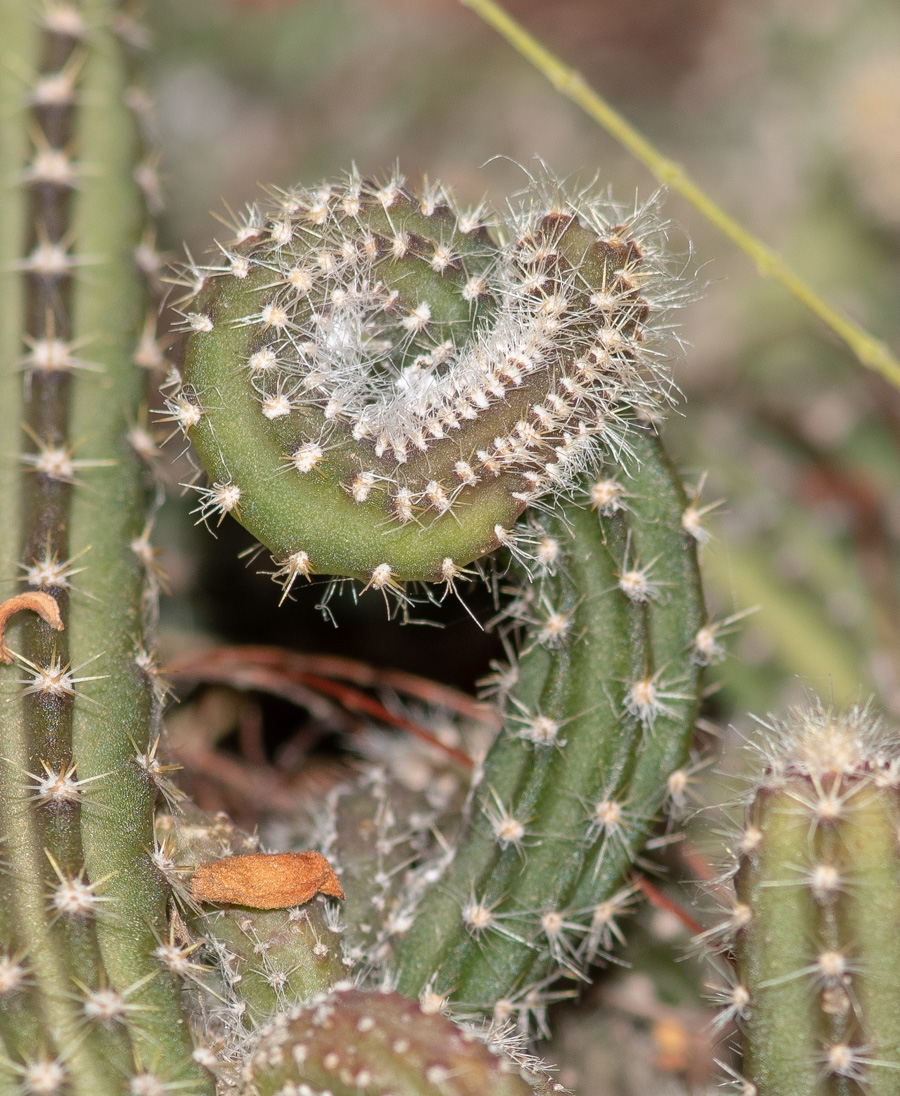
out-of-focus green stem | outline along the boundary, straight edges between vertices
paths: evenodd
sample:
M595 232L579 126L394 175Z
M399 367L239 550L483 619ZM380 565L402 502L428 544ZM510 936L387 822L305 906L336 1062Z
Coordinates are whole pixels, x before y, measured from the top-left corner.
M575 103L650 170L657 180L680 195L752 260L760 274L779 283L838 336L850 349L860 362L900 389L900 362L887 346L842 312L825 301L769 246L745 229L692 180L683 166L663 155L634 127L590 86L577 71L566 65L493 0L460 0L493 28L564 95Z

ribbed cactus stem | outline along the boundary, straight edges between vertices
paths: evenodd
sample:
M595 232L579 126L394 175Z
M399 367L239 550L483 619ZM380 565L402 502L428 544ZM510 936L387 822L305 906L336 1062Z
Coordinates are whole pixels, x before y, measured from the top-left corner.
M9 365L21 355L25 289L18 271L27 224L27 194L15 181L27 154L28 137L25 125L5 125L3 139L0 143L0 200L4 214L0 219L0 413L0 438L18 438L22 419L21 378ZM37 1022L26 1000L25 971L21 959L22 940L8 903L0 901L0 963L3 971L0 1022L0 1052L8 1061L15 1061L20 1038L34 1044ZM19 501L21 467L15 445L0 446L0 588L4 597L18 590L22 529L22 517ZM27 6L8 0L0 4L0 23L9 55L34 56L40 29ZM21 81L8 65L0 65L0 110L5 119L24 111ZM22 741L22 706L7 704L0 725L0 753L6 755L10 745ZM12 823L13 804L0 795L0 833L7 834ZM14 683L19 674L14 666L0 666L0 681L5 694L17 689ZM16 1074L0 1069L0 1085L4 1092L17 1092ZM0 869L4 888L9 880L9 852L0 845ZM10 621L8 632L18 644L21 621ZM33 1018L27 1027L24 1021L30 1014Z
M84 488L74 492L71 516L71 551L86 567L77 584L90 582L90 594L73 601L69 634L92 678L75 704L74 735L79 777L87 782L82 825L86 871L91 878L108 878L104 892L116 913L97 925L110 982L121 991L149 978L133 999L146 1009L136 1030L143 1060L166 1062L167 1080L199 1079L199 1070L184 1070L191 1043L180 1013L180 985L171 973L161 968L153 953L166 928L166 891L149 855L153 847L152 811L157 791L149 755L160 726L154 720L155 689L144 626L146 572L143 559L133 548L147 522L143 467L127 436L145 398L146 378L132 363L146 308L148 286L134 256L147 225L147 197L134 183L143 150L139 121L128 108L131 72L126 53L136 47L107 33L105 48L95 49L85 70L83 156L98 174L77 202L74 230L85 254L103 258L76 287L72 309L79 331L99 333L91 352L101 370L79 376L72 404L72 433L94 464L82 473ZM114 4L96 13L106 26L116 18Z
M47 1028L43 1049L27 1045L20 1035L12 1060L21 1059L22 1068L64 1078L66 1061L77 1073L76 1089L109 1091L130 1059L123 1029L94 1024L82 1035L83 1017L77 998L60 995L58 987L77 983L100 991L104 971L95 928L102 895L85 877L80 827L82 790L73 756L72 718L77 672L71 668L69 637L30 613L21 630L20 713L5 744L4 761L7 807L24 798L31 806L7 838L8 869L17 882L8 899L19 948L36 988L35 998ZM20 490L22 542L15 558L45 562L69 557L69 518L75 461L70 446L69 411L71 387L72 283L78 260L70 251L73 177L48 178L40 160L45 148L63 149L72 143L80 61L77 53L86 25L77 21L62 30L45 17L38 39L37 73L21 120L28 119L37 133L33 161L18 175L27 188L25 253L18 263L24 285L23 346L16 357L25 370L23 475ZM68 591L65 583L43 584L67 619ZM30 1024L22 1035L34 1037Z
M178 980L153 954L166 932L166 888L152 861L154 690L144 651L145 574L132 544L144 528L145 483L126 434L144 397L142 377L132 360L143 323L147 283L134 258L148 217L145 198L134 182L141 151L141 132L128 106L134 27L112 0L43 4L4 3L0 15L4 49L21 49L19 70L34 76L16 89L4 75L4 156L16 153L16 162L3 161L4 207L4 250L17 276L4 297L3 415L24 425L16 486L5 466L2 502L6 595L23 588L39 593L59 609L61 629L32 612L12 629L10 646L18 664L2 668L5 702L0 710L0 791L5 878L0 905L5 985L2 1031L5 1050L1 1073L26 1092L104 1094L161 1090L170 1083L202 1091L210 1082L193 1055Z
M738 981L727 1008L740 1017L744 1035L743 1074L761 1096L793 1096L839 1092L896 1093L900 1074L900 1011L898 911L900 907L900 765L896 737L859 710L841 716L822 708L794 715L784 726L766 727L777 739L766 744L768 766L754 797L738 847L739 866L735 880L737 901L725 929L738 958Z
M553 565L533 586L524 585L512 609L526 628L523 649L504 700L505 726L486 759L473 794L469 824L447 871L410 918L411 926L394 948L402 992L432 991L482 1009L493 1005L541 1020L540 988L557 973L579 978L607 946L624 877L663 802L667 776L685 760L693 727L699 676L691 645L703 618L695 555L680 522L687 501L654 439L635 434L630 441L638 460L633 477L617 481L618 495L605 478L583 484L586 496L598 484L613 495L601 515L573 504L556 519L545 519L532 533Z

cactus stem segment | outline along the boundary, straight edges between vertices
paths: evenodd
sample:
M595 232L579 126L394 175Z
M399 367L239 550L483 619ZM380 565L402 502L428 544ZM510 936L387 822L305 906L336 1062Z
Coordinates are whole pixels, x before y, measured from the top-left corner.
M737 980L723 991L722 1023L737 1019L745 1036L743 1071L759 1095L831 1092L850 1081L863 1092L895 1092L900 1055L896 1020L900 1003L894 972L900 956L896 929L900 768L895 737L859 708L842 715L821 707L793 714L785 723L764 723L764 770L750 805L747 822L736 842L735 906L713 934L737 954Z

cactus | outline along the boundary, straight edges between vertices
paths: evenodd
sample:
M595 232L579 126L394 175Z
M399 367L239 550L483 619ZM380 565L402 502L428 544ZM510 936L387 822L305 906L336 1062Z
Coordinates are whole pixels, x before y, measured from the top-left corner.
M334 793L318 841L341 870L347 895L344 941L347 953L428 1006L478 1018L486 1014L530 1034L546 1030L546 1007L557 995L557 977L585 978L590 965L609 950L630 892L621 885L667 792L663 774L678 770L688 749L697 679L695 561L682 542L683 500L652 440L639 438L641 469L630 483L629 507L598 518L588 510L572 506L558 519L545 518L530 531L556 565L539 583L523 585L513 603L511 623L525 626L519 659L496 673L502 687L505 725L479 768L462 821L454 795L445 803L431 803L379 768ZM639 540L641 551L669 546L665 569L654 570L655 579L679 587L665 605L629 598L616 575L631 532L657 541ZM425 787L447 786L435 767Z
M666 379L654 376L653 357L640 352L648 306L644 296L660 277L629 232L595 200L534 192L498 231L509 236L504 246L491 241L483 210L462 213L442 186L433 185L414 196L396 176L380 187L351 175L344 183L282 194L273 209L250 209L223 250L225 265L186 270L185 326L190 330L182 383L169 398L171 416L191 439L212 483L202 489L198 513L206 519L232 514L271 550L286 593L298 578L318 574L357 578L384 591L411 579L453 585L469 563L509 542L515 519L527 505L564 495L598 458L597 446L615 454L627 444L623 422L639 413L650 416L665 400Z
M187 269L188 291L179 303L189 335L183 377L170 377L167 416L186 432L210 477L196 510L203 521L235 516L270 549L286 597L298 579L356 580L408 603L403 583L436 583L449 593L498 548L516 584L501 624L512 661L496 675L506 725L469 775L456 771L441 797L372 776L331 795L322 844L347 890L346 906L298 891L289 909L254 909L188 880L201 862L256 850L254 839L182 802L159 755L164 690L152 651L158 581L149 537L156 494L141 415L147 372L163 361L151 321L158 269L146 225L158 201L139 75L142 32L113 0L27 5L7 0L0 9L3 38L32 69L26 86L2 73L3 117L16 119L0 163L8 186L0 225L3 359L0 430L21 440L19 455L2 454L0 658L0 826L4 885L0 911L0 1091L12 1094L209 1092L242 1083L249 1092L343 1084L376 1091L481 1091L550 1091L511 1043L453 1026L462 1018L516 1021L521 1034L543 1029L556 978L582 979L613 937L626 875L664 802L667 776L686 760L699 689L703 616L689 503L656 438L654 422L671 397L671 383L648 341L667 294L653 242L590 191L569 198L548 178L536 183L506 217L462 211L440 185L413 194L396 175L380 186L351 175L340 184L276 194L273 210L247 212L218 266ZM326 1015L358 1032L359 1071L327 1083L329 1048L299 1052L303 1025ZM404 1066L395 1048L404 1025L414 1027ZM321 889L338 901L343 888L326 872ZM284 1077L275 1051L288 1040L293 1047ZM349 970L363 989L338 989Z
M720 1023L738 1018L743 1034L743 1076L760 1096L835 1091L896 1092L900 1054L897 1019L900 1002L896 981L900 952L897 935L898 881L898 757L896 736L860 708L841 715L820 706L765 725L764 772L754 790L744 826L735 843L735 901L724 923L709 933L734 951L737 961L735 982L724 991L725 1004Z
M393 880L390 892L353 894L346 938L352 950L406 993L477 1015L515 1016L524 1031L541 1026L547 989L560 975L579 979L603 951L622 882L663 802L667 778L687 757L699 686L703 613L693 545L698 519L646 422L668 399L668 381L641 344L659 277L652 251L590 194L567 199L543 183L490 232L435 185L415 196L396 176L382 186L350 176L344 183L282 194L273 210L249 210L234 240L221 246L228 264L188 270L186 371L169 396L170 413L191 439L212 483L201 490L200 518L234 516L269 547L286 594L299 576L333 573L406 598L402 580L455 582L468 564L500 544L509 547L520 583L505 614L509 648L520 652L501 675L505 726L476 775L462 826L445 847L417 848L403 882L381 861L376 874ZM358 789L336 808L328 854L355 879L364 879L373 854L356 836L363 816L399 858L413 836L387 835L401 810L376 789ZM512 521L529 504L540 514L513 528Z
M457 1096L477 1096L489 1092L494 1096L546 1096L564 1089L536 1071L534 1063L506 1053L501 1042L471 1030L458 1030L444 1017L392 992L365 993L340 984L334 991L279 1016L260 1032L243 1075L259 1096L271 1096L291 1085L311 1093L326 1090L338 1096L354 1096L361 1091L374 1096L440 1096L451 1089Z
M628 485L628 504L599 520L587 509L567 505L557 518L543 519L534 536L556 554L556 567L513 601L513 618L526 626L522 653L509 674L516 682L503 694L505 725L478 774L466 826L453 862L417 911L416 922L398 944L396 958L403 992L421 991L426 985L466 1002L507 1002L517 994L550 982L559 974L582 978L609 936L603 921L664 799L666 777L684 763L692 730L699 674L692 644L701 622L695 561L680 525L685 502L654 440L636 437L633 442L641 463ZM589 491L611 490L606 479L589 484ZM634 560L654 561L642 572Z

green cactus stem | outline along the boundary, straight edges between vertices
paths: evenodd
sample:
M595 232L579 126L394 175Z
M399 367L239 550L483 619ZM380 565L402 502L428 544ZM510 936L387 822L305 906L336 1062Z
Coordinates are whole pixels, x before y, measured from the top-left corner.
M8 596L22 589L43 592L57 601L64 631L29 613L10 626L16 666L0 667L0 804L4 881L0 901L4 980L1 1074L5 1085L24 1092L101 1094L160 1090L170 1084L208 1091L210 1079L194 1060L178 980L153 954L167 934L166 888L152 860L158 694L143 628L149 603L143 560L135 548L146 522L144 472L127 436L144 398L144 377L133 362L147 300L146 280L134 257L145 232L150 174L141 164L142 132L132 112L134 56L139 40L129 16L108 0L33 5L9 0L0 7L0 38L22 59L17 81L3 76L3 400L3 584ZM15 470L6 461L20 424L25 424Z
M473 1031L461 1029L440 1014L427 1012L418 1004L391 992L365 992L345 987L277 1017L261 1031L243 1075L248 1091L256 1096L270 1096L289 1090L303 1095L328 1092L336 1096L504 1096L545 1096L566 1090L527 1068L531 1063L516 1062L498 1045L479 1039Z
M183 381L169 399L170 417L188 433L210 479L197 510L205 520L232 514L272 551L284 589L314 573L354 577L385 591L408 579L452 584L466 565L508 542L515 519L529 503L567 491L582 469L623 444L623 420L655 410L664 399L667 384L641 346L648 307L644 294L655 291L656 266L608 209L586 196L573 199L536 190L490 236L483 211L463 213L440 185L413 196L396 176L382 187L351 176L343 183L279 194L273 209L250 211L226 246L223 266L189 269L184 314L188 337Z
M531 529L537 553L546 560L543 573L522 587L510 611L525 628L521 655L508 672L502 697L506 722L476 778L467 826L439 880L410 915L408 930L395 941L394 956L401 992L437 994L477 1009L492 1009L542 1023L542 990L559 975L580 978L609 945L624 878L662 805L668 776L685 762L693 727L699 684L695 639L704 618L692 539L683 531L684 493L654 438L635 433L630 442L638 459L634 475L583 481L584 496L595 498L600 517L577 500Z
M426 743L404 743L402 752L383 741L378 764L365 765L357 778L333 789L317 810L316 841L338 867L347 898L342 902L344 954L358 969L384 975L397 931L404 931L412 891L428 886L426 864L433 864L458 838L471 772L451 756ZM444 716L435 721L435 729L446 737L449 733L472 754L482 753L491 733L485 728L463 721L452 724ZM417 716L428 725L428 710Z
M898 827L900 823L900 764L896 736L858 708L843 716L821 707L809 712L795 712L785 724L764 724L766 770L757 787L737 847L736 902L717 935L737 954L737 981L725 991L724 1021L737 1016L743 1032L745 1079L760 1096L804 1096L842 1092L897 1093L900 1078L900 993L895 972L900 968Z

